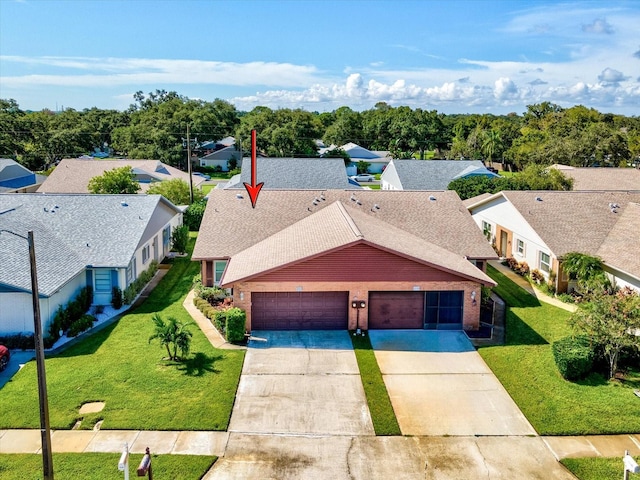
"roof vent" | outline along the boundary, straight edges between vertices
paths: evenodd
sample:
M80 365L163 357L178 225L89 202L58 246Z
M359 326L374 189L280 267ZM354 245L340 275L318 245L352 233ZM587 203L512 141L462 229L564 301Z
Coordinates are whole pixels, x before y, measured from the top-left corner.
M239 193L237 193L236 196L237 199L243 199L243 195Z
M128 203L127 202L123 200L124 201L119 202L121 203L121 206L126 207L128 206Z
M358 205L362 205L362 202L360 200L356 200L356 204Z
M609 203L609 208L611 209L615 209L619 208L619 204L615 203Z
M317 206L319 202L316 198L312 203L314 206Z
M321 200L324 201L326 200L326 198L324 194L321 194L320 197Z
M48 212L48 208L46 207L43 208L44 212Z
M615 213L613 214L617 213L617 211L615 207L611 207L610 209L611 213Z
M380 206L378 204L374 204L371 210L372 212L376 212L375 211L380 209Z
M356 200L356 199L355 195L352 194L350 198L350 200L355 202Z
M436 201L436 197L432 195L430 195L429 198L430 201Z
M54 206L55 209L59 209L59 206L57 205Z
M537 202L541 202L543 201L541 197L537 196L539 197L535 197L535 199Z

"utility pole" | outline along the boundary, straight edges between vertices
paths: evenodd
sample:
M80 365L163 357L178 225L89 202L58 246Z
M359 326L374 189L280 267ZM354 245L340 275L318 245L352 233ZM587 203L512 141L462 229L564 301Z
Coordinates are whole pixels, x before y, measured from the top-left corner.
M190 126L187 122L187 147L188 159L187 159L189 178L189 183L190 203L194 202L193 188L192 171L191 153L190 132Z

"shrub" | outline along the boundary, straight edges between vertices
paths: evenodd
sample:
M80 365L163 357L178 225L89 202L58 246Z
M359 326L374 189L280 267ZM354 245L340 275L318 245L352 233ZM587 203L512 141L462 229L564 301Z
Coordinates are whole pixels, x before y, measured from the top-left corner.
M114 286L112 289L112 302L111 302L114 309L120 309L123 305L123 296L122 291L120 287Z
M171 236L172 244L172 249L182 254L186 252L187 245L189 237L189 227L186 225L180 225L174 229Z
M228 342L235 343L243 341L245 337L246 327L245 329L246 319L246 312L236 307L226 310L226 337Z
M538 284L541 284L544 280L544 275L537 269L535 269L530 272L530 276L532 281Z
M527 263L528 262L519 262L515 270L519 275L525 276L529 274L530 269Z
M227 310L213 310L213 314L209 317L216 328L222 335L225 335L226 331L227 314Z
M562 376L568 380L578 380L585 377L591 371L595 357L593 347L590 345L589 338L585 336L569 336L552 343L552 350L556 364Z
M34 349L35 343L34 338L34 334L31 333L27 334L19 334L4 336L0 336L0 343L11 350L21 349L20 350Z
M199 201L195 202L188 206L183 215L183 223L187 226L190 231L197 231L199 230L206 207L206 199Z
M518 265L518 261L514 257L510 257L506 259L506 262L510 269L515 270L517 269Z
M89 310L93 302L93 290L92 286L86 286L81 289L77 299L80 303L84 312Z
M93 326L93 323L96 319L92 315L86 314L83 315L72 323L67 332L67 337L74 337L83 332L89 329Z

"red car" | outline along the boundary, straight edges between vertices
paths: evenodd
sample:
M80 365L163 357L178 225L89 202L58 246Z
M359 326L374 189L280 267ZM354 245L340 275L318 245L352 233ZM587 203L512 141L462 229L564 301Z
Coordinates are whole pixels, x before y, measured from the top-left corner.
M6 367L10 359L10 352L8 348L2 345L0 345L0 372L4 370Z

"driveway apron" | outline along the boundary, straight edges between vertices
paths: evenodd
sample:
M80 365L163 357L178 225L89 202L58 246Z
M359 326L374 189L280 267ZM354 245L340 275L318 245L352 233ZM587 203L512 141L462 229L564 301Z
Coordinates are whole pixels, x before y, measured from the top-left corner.
M374 431L349 334L345 331L254 331L249 343L228 432L268 434L342 435L373 435Z
M462 331L399 330L378 330L368 332L401 430L404 435L455 436L480 435L504 436L513 435L536 435L535 431Z

